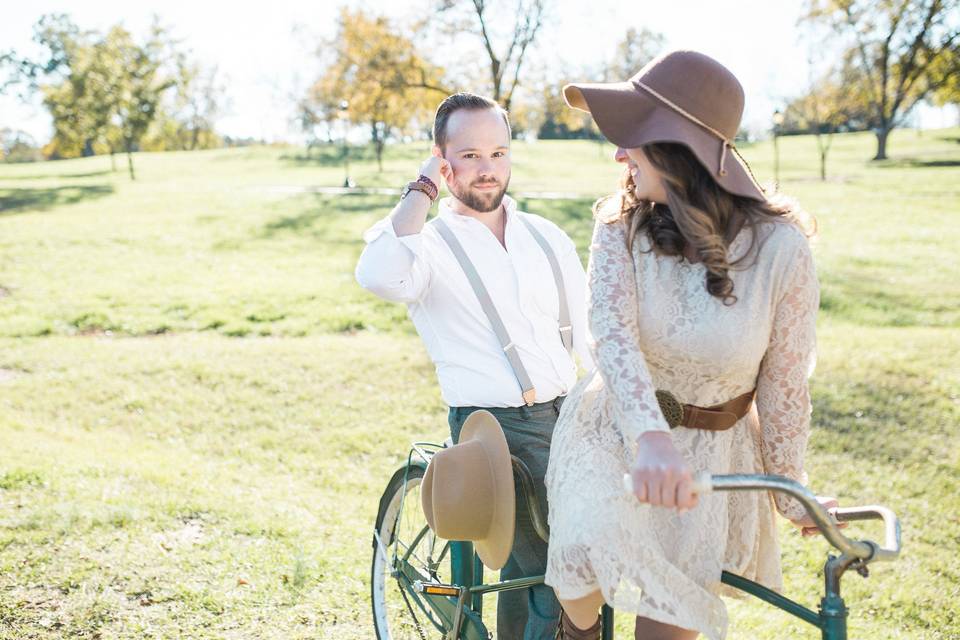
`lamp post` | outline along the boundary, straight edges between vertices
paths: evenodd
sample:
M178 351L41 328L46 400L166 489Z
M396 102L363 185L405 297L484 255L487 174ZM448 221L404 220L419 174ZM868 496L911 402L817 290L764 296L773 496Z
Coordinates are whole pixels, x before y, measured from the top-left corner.
M774 113L772 118L773 124L774 163L774 182L777 188L779 188L779 155L778 138L784 119L784 115L778 108Z
M355 186L349 175L349 153L348 142L349 124L348 117L349 102L343 99L339 104L339 116L343 124L343 149L345 178L343 184L343 188L351 188Z

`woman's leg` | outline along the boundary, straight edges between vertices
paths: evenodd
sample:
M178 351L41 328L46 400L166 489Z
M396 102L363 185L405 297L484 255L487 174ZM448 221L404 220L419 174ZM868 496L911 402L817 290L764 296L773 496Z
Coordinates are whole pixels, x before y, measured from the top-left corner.
M697 631L693 631L659 622L646 618L637 616L636 620L635 631L635 640L696 640L699 634Z
M588 629L596 623L600 607L605 603L601 592L598 590L581 598L572 600L560 600L561 605L569 620L577 627L581 629Z

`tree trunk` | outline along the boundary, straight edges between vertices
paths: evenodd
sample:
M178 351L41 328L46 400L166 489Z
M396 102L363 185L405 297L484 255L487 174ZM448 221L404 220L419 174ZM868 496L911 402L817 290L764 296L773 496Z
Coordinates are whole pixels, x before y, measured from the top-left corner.
M131 180L135 180L135 175L133 162L132 157L132 144L128 141L125 145L128 162L128 169Z
M826 181L826 160L827 154L826 150L821 150L820 155L820 175L821 181Z
M111 168L111 172L116 172L116 169L115 151L111 146L110 150Z
M886 148L888 137L890 133L890 129L881 128L875 131L875 134L877 138L877 151L873 160L883 160L887 159Z
M384 143L385 132L381 131L376 122L371 125L371 135L374 146L378 164L378 172L381 173L383 172L382 158Z

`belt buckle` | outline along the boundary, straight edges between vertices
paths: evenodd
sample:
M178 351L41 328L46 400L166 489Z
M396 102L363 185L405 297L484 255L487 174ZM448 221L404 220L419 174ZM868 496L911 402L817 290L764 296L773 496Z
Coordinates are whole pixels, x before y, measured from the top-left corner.
M668 391L662 390L656 390L655 395L665 419L672 430L683 422L683 406L676 397Z

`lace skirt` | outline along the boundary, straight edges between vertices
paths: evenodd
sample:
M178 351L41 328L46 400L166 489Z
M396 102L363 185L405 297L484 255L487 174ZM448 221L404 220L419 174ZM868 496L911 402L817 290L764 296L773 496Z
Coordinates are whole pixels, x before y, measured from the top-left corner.
M616 423L613 395L608 393L598 372L581 379L566 399L554 430L546 481L549 510L550 537L546 583L557 591L561 599L577 599L599 589L613 608L702 633L712 640L725 638L728 613L719 595L737 595L720 583L722 570L728 570L777 590L783 587L773 500L768 492L720 492L700 497L698 507L680 515L673 509L642 504L623 490L622 477L632 462L634 447L627 444ZM696 473L762 473L759 426L752 412L729 430L718 432L681 428L671 431L674 444Z

